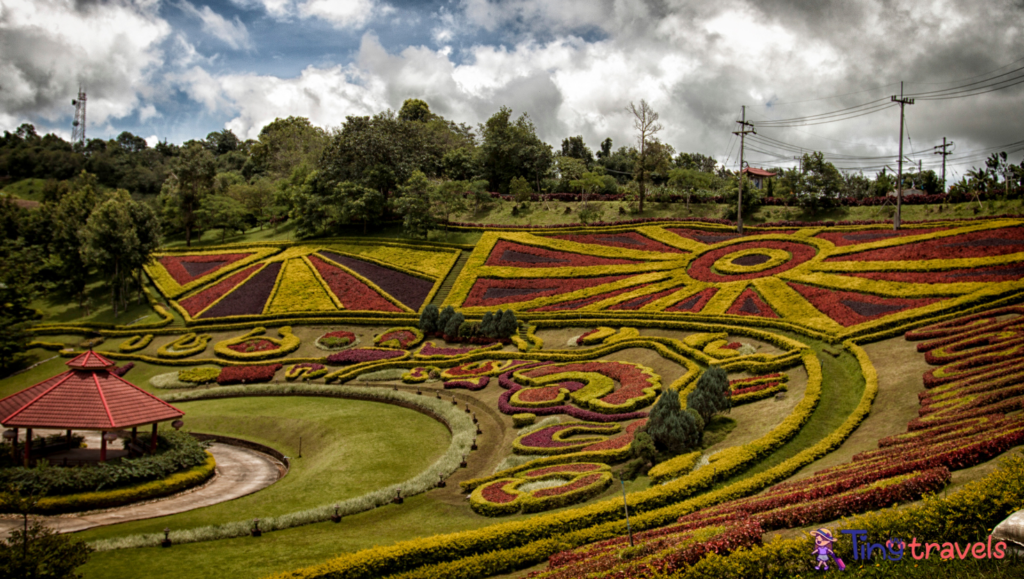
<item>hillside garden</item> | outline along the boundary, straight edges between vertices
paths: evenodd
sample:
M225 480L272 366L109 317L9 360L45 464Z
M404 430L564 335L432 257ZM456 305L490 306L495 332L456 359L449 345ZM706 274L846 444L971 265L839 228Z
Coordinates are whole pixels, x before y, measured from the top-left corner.
M362 237L246 241L165 246L154 252L130 309L115 320L81 319L54 311L28 329L30 367L0 381L4 397L62 371L64 360L91 349L116 362L128 380L186 412L183 431L233 437L265 445L288 457L288 472L276 483L244 498L169 516L105 526L75 534L96 550L82 569L86 577L158 576L173 567L175 576L328 577L485 577L532 572L539 577L789 577L812 570L811 542L800 530L862 528L882 536L926 537L934 541L982 541L994 525L1024 504L1020 450L1024 444L1020 343L1024 324L1024 221L1011 217L944 219L938 215L895 231L887 225L790 222L747 228L744 235L714 220L659 220L598 226L507 227L451 226L468 244ZM839 540L835 553L853 561L848 541Z

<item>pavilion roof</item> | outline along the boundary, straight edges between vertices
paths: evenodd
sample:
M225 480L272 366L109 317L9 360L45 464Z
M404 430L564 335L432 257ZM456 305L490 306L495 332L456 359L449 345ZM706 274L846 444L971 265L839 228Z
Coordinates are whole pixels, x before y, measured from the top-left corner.
M72 369L0 400L0 424L7 427L103 430L114 430L180 418L185 413L105 369L113 365L109 360L92 352L87 352L67 363ZM98 366L105 363L109 366Z

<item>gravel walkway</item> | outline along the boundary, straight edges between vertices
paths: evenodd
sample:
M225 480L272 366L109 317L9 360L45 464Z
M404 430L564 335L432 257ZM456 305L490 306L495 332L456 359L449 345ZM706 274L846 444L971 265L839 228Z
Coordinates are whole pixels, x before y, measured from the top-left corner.
M203 486L160 499L138 504L99 511L46 517L40 517L45 524L62 532L74 532L101 526L174 514L212 505L244 496L265 488L277 481L284 471L283 465L275 459L260 452L220 443L213 443L209 449L217 461L215 476ZM0 539L7 538L11 530L23 524L20 516L4 515L0 519Z

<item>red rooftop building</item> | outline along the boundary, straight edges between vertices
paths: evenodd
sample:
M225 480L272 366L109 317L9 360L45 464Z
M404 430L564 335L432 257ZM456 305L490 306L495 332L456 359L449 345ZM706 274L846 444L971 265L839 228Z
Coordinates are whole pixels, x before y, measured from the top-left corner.
M156 448L158 422L181 419L183 412L111 372L114 365L110 360L90 350L67 362L70 370L0 400L0 424L11 429L4 435L11 440L16 453L19 428L26 428L26 442L24 449L25 464L30 465L32 429L55 429L66 430L69 443L74 430L101 431L100 461L105 461L108 438L116 441L116 435L107 434L131 428L133 442L137 441L137 427L152 423L152 433L149 452L154 453Z

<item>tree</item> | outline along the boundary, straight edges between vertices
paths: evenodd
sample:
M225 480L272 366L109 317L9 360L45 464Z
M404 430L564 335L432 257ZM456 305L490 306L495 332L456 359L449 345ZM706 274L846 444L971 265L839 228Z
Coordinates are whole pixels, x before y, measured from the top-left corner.
M451 318L455 313L455 311L453 307L449 305L439 311L437 322L437 331L442 332L446 328L448 323Z
M641 99L640 106L636 106L631 102L627 110L634 115L634 127L637 131L637 140L639 156L636 172L639 188L639 212L643 213L643 207L645 195L645 175L647 171L648 147L650 139L664 127L658 122L659 116L648 104L645 100Z
M140 290L140 273L142 266L150 262L152 253L159 245L159 224L153 211L146 205L132 200L127 191L116 190L94 209L86 222L83 233L86 262L100 269L104 274L111 291L114 315L127 307L130 282L134 282Z
M395 212L403 217L403 231L411 237L422 236L425 240L434 222L430 211L431 205L430 197L433 188L422 171L415 171L400 189L398 197L394 198L392 202Z
M431 112L428 104L424 101L420 99L411 98L405 100L398 114L398 119L402 121L412 121L425 122L431 120L436 117Z
M0 261L3 265L0 269L0 326L3 330L0 334L0 376L5 376L25 362L27 345L32 337L26 330L28 323L41 317L30 305L37 292L36 274L40 257L36 249L25 245L21 239L1 239L0 244Z
M222 236L221 241L223 242L228 231L245 231L244 221L246 213L245 207L232 197L219 195L212 195L205 200L203 206L198 213L198 218L204 229L221 229Z
M498 334L498 337L507 338L515 334L518 328L518 323L515 314L512 309L506 309L501 315L500 320L497 320L496 325L496 330Z
M83 255L84 241L84 228L90 215L98 203L95 177L83 172L72 184L69 192L63 195L57 204L45 204L43 210L49 213L52 237L49 244L45 270L47 275L59 289L76 298L80 307L90 314L85 292L90 272Z
M480 333L487 337L492 338L498 337L495 316L494 312L486 312L484 315L480 324ZM500 309L499 311L499 320L500 318Z
M205 147L213 154L217 156L223 155L238 150L242 144L236 135L229 129L223 129L222 131L209 133L205 140Z
M599 161L608 157L612 154L612 149L613 141L610 137L602 141L600 150L596 154L596 156Z
M186 246L190 246L193 231L197 221L196 212L200 209L203 199L212 192L214 177L216 173L215 163L212 154L196 142L182 150L181 154L174 162L172 175L165 184L161 193L172 217L185 230Z
M506 192L512 179L517 176L531 179L539 189L540 178L550 171L553 161L551 147L538 138L533 124L525 112L516 121L511 121L511 109L502 105L499 111L490 117L485 124L480 125L480 133L484 139L478 151L478 164L483 177L488 180L491 190L495 191Z
M0 543L0 577L35 579L79 579L83 577L74 570L86 563L93 549L84 542L75 540L68 534L61 534L45 526L37 519L30 523L28 517L40 497L36 496L24 497L15 489L9 489L1 496L5 512L15 511L22 515L23 523L21 528L13 530L8 538Z
M465 321L464 315L460 312L455 312L449 316L444 327L443 334L450 337L459 337L459 330Z
M521 204L530 201L533 191L528 181L522 177L514 177L510 184L509 191L516 203Z
M421 313L418 325L419 329L425 334L431 334L437 331L438 325L439 310L437 306L433 304L428 304Z
M250 151L252 163L247 176L256 173L265 173L274 178L291 174L293 170L303 165L314 167L328 143L330 139L324 130L311 124L307 118L290 116L284 119L278 118L261 129L257 142L253 144Z
M446 230L451 215L464 213L468 208L465 193L469 188L469 184L462 181L446 181L433 188L430 195L431 212L436 220L444 222Z
M675 160L675 164L680 168L713 174L717 166L717 162L713 157L704 155L700 153L680 153Z
M583 140L583 136L579 135L573 137L569 137L563 140L561 144L561 156L570 157L584 161L588 170L593 163L594 159L592 152Z
M261 229L267 220L269 209L278 201L274 198L276 194L274 184L267 178L263 177L255 179L249 184L243 182L228 186L226 194L242 205L246 211L254 217Z
M691 197L699 191L711 191L718 188L719 178L712 173L705 172L690 168L677 168L670 171L668 185L686 195L686 209L689 210Z
M687 406L698 413L704 424L708 424L713 416L720 413L730 411L732 404L727 373L717 366L710 366L700 377L695 388L687 397Z
M461 147L448 152L443 156L441 164L442 168L442 174L449 179L454 180L470 180L478 174L475 155L470 147Z
M681 408L678 391L671 389L665 389L659 397L649 416L647 427L647 431L657 446L673 454L680 454L698 446L702 438L703 426L700 416L693 412L686 411Z

